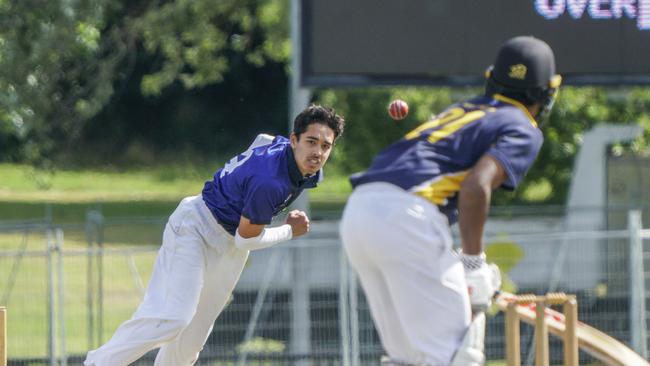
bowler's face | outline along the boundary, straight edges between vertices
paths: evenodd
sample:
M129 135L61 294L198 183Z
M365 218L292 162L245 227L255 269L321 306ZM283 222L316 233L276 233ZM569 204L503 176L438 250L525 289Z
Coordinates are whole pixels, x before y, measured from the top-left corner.
M291 138L291 144L298 168L303 176L307 176L315 174L321 169L329 157L333 146L335 134L333 130L325 124L319 123L312 123L307 128L305 132L301 134L299 140L297 135L292 133Z

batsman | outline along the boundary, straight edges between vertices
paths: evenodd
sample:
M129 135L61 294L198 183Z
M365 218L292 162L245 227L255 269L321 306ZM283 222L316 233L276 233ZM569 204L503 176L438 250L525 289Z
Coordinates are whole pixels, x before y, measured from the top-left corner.
M527 35L509 39L498 51L495 62L486 72L485 94L453 105L380 152L366 171L350 177L354 189L346 205L340 227L340 233L349 261L358 274L369 304L372 316L387 356L382 358L382 365L482 365L485 360L483 348L484 318L480 311L488 307L501 282L498 267L487 263L482 244L483 229L488 214L492 191L498 188L515 190L535 160L544 140L539 124L551 109L561 83L561 77L555 74L555 59L551 48L541 40ZM457 222L460 227L460 252L454 252L450 226Z

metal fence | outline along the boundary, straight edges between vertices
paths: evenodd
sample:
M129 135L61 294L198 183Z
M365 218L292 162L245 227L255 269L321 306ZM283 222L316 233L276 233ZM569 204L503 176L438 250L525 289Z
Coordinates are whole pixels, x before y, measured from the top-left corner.
M92 210L82 224L54 225L49 221L10 222L0 223L0 303L8 307L8 345L9 365L80 365L86 352L107 341L117 326L131 315L140 301L149 278L166 218L136 218L106 219L98 212ZM310 235L272 248L252 253L229 304L218 319L200 357L199 365L376 365L382 351L363 293L341 250L337 221L314 222ZM646 273L644 269L648 255L643 240L650 232L643 230L639 212L630 211L626 228L619 230L587 231L565 231L557 218L491 219L486 231L488 254L508 272L508 287L516 284L520 292L568 291L578 296L580 319L631 345L642 354L647 355ZM494 313L488 320L486 351L489 360L504 360L503 315ZM522 328L522 350L532 352L532 330ZM562 360L561 347L552 343L552 360ZM141 360L138 364L152 364L152 353Z

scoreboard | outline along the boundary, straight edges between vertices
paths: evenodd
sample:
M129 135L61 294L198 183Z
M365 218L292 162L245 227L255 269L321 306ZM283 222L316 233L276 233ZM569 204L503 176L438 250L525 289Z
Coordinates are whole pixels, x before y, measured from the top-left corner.
M499 46L509 38L520 35L531 35L546 41L555 51L558 72L562 74L566 84L650 84L650 0L343 0L301 0L302 67L301 84L308 86L423 84L441 85L474 85L483 83L483 71L494 59Z

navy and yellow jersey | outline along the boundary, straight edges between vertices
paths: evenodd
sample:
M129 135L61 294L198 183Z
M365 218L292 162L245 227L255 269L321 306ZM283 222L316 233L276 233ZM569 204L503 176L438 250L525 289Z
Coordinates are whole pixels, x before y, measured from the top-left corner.
M468 172L484 154L488 154L500 162L508 177L501 187L511 190L517 186L533 163L542 145L543 137L535 120L524 105L515 100L497 94L492 97L483 96L452 105L442 113L411 131L402 139L390 145L378 154L367 171L353 175L350 179L353 187L372 182L387 182L398 186L409 192L423 197L440 207L452 223L456 221L457 195L461 184Z
M300 194L303 190L316 187L322 176L322 170L310 177L303 177L298 168L289 139L281 136L272 137L261 133L246 151L230 160L224 167L215 173L213 179L206 182L202 194L204 201L217 220L230 234L234 235L239 224L241 215L247 218L254 224L270 224L273 217L290 205Z

